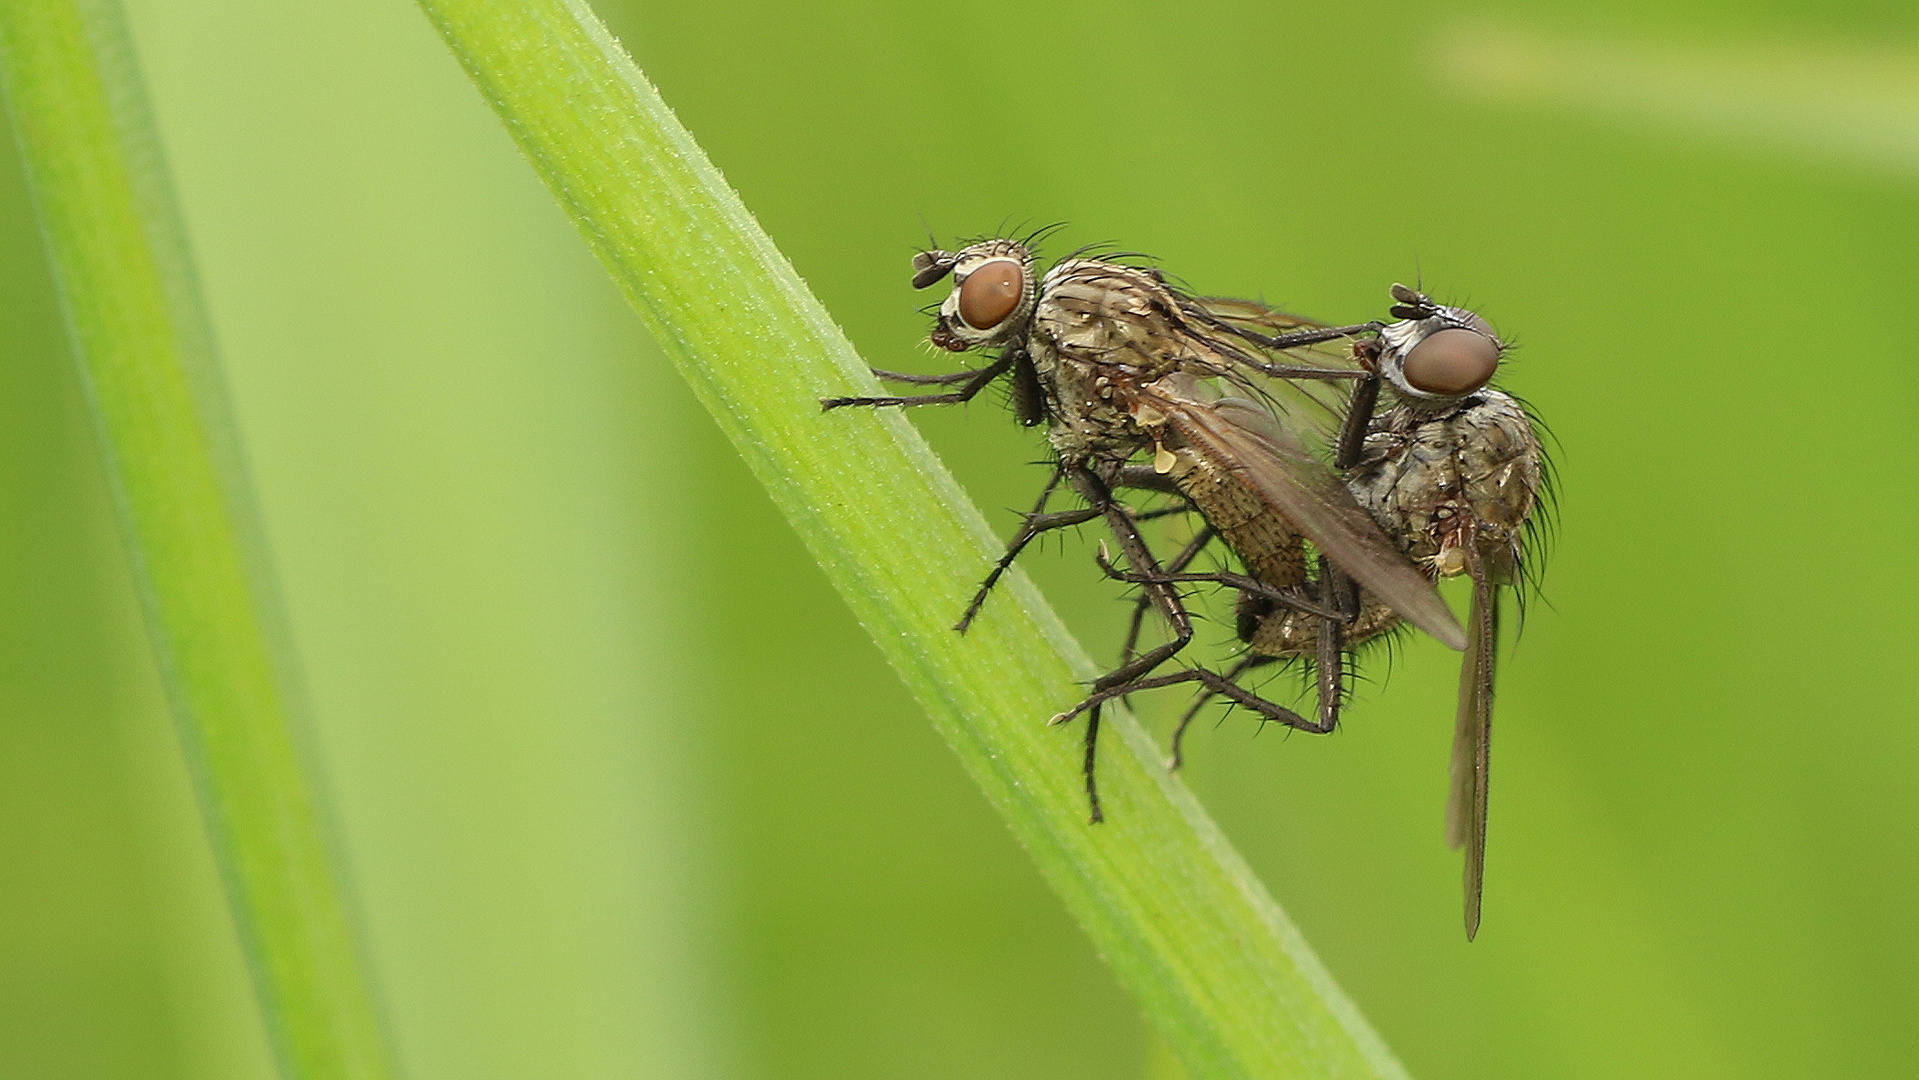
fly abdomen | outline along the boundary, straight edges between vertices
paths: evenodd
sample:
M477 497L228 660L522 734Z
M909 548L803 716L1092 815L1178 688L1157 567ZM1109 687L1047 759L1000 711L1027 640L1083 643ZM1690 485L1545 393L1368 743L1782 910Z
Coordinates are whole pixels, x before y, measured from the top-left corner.
M1275 588L1292 588L1306 582L1306 561L1303 541L1282 515L1224 463L1213 461L1188 447L1164 448L1156 458L1155 466L1167 475L1241 560L1249 576Z

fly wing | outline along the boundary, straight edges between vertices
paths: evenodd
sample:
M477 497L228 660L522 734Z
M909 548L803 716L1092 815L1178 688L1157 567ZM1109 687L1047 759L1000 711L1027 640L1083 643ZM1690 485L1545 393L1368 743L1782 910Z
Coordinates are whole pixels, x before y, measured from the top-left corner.
M1455 737L1451 762L1451 788L1447 818L1448 844L1464 850L1464 921L1469 941L1476 935L1480 921L1483 886L1489 782L1489 752L1498 624L1498 594L1487 569L1477 555L1477 544L1466 545L1473 582L1467 646L1462 663Z
M1267 410L1253 402L1232 398L1202 403L1180 395L1162 392L1149 395L1171 426L1188 445L1240 476L1339 567L1410 622L1455 650L1465 647L1466 636L1433 584L1393 543L1326 464L1317 458Z
M1347 411L1353 381L1336 379L1264 380L1257 385L1258 396L1273 398L1285 408L1289 425L1330 446ZM1243 330L1274 337L1298 331L1329 328L1328 323L1276 309L1257 301L1217 297L1184 297L1189 316L1196 322L1209 322L1235 334ZM1288 364L1334 370L1364 371L1353 352L1353 339L1345 337L1268 352Z
M1215 318L1252 328L1260 332L1275 335L1292 332L1296 330L1321 328L1331 325L1311 318L1279 310L1258 301L1224 297L1190 297L1191 302Z

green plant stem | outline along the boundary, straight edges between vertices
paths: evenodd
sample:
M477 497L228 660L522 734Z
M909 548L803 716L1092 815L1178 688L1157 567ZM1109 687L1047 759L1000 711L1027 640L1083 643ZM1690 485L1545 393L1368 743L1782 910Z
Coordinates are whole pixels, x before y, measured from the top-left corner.
M0 6L0 74L65 309L169 701L179 727L273 1042L286 1075L303 1080L376 1080L393 1074L331 857L324 820L296 731L299 700L201 300L117 0L8 0Z
M1317 962L1290 923L1130 719L1116 716L1101 767L1108 823L1090 827L1080 782L1078 730L1048 727L1046 717L1077 700L1093 667L1023 576L1013 575L965 637L949 628L1000 543L908 422L896 414L862 410L822 414L821 397L874 392L872 380L853 348L604 26L580 0L422 0L422 5L537 170L967 767L1194 1077L1399 1077L1402 1069Z

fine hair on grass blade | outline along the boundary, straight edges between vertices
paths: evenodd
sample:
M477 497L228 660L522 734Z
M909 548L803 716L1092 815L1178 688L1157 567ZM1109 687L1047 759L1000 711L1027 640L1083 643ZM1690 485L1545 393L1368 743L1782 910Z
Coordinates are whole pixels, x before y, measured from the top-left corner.
M395 1074L351 922L318 791L303 742L301 696L222 387L208 325L118 0L12 0L0 5L0 77L73 341L153 645L272 1042L284 1074L296 1080L382 1080Z
M1046 726L1046 718L1080 698L1093 666L1022 575L1011 576L991 613L962 637L949 628L1001 544L905 418L887 413L822 414L820 399L878 390L849 343L605 27L580 0L420 0L423 7L550 189L968 769L1187 1070L1195 1077L1401 1077L1402 1067L1332 981L1281 911L1129 717L1114 717L1114 751L1100 761L1107 825L1088 826L1075 732Z

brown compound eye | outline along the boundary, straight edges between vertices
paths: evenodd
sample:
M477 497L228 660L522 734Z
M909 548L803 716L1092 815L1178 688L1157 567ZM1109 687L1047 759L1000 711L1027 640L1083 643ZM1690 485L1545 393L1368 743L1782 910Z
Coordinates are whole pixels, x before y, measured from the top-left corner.
M1023 298L1025 275L1023 264L1013 259L995 259L981 265L970 273L959 289L958 314L968 326L977 330L987 330L995 328L1014 312Z
M1493 339L1476 331L1462 328L1449 328L1436 331L1423 338L1408 352L1403 362L1403 372L1406 382L1417 390L1433 395L1456 396L1470 393L1480 388L1492 377L1498 366L1499 350Z

